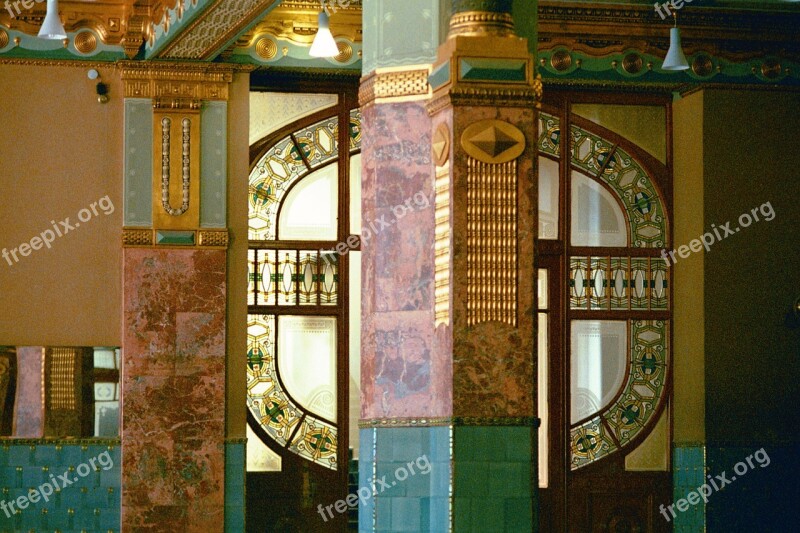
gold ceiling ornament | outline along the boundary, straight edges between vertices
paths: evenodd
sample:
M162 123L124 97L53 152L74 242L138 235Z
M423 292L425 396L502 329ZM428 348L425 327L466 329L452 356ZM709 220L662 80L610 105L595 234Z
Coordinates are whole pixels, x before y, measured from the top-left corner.
M774 79L780 76L782 72L782 67L780 62L775 59L769 58L762 63L761 68L761 72L763 76L769 79Z
M268 37L263 37L257 40L255 47L255 50L258 56L264 59L268 60L272 59L276 57L278 53L278 46L276 42L272 39Z
M408 70L375 71L362 80L359 92L359 99L360 105L364 106L377 101L385 102L389 99L394 101L400 99L405 100L428 98L430 90L428 80L430 72L429 68L412 68Z
M81 53L88 54L94 51L97 47L97 37L90 31L81 31L75 36L74 41L75 48Z
M337 45L339 52L333 59L337 62L341 63L345 63L349 61L353 56L353 47L349 43L345 42L337 42Z
M121 78L124 84L124 98L165 98L199 100L228 100L229 86L233 78L233 72L240 69L234 65L215 63L143 62L123 61L117 64L121 71Z
M461 138L461 145L470 157L478 161L489 164L503 164L519 158L526 149L526 141L524 133L514 125L504 121L493 119L488 119L474 123L465 129Z
M277 6L280 0L213 0L202 14L182 28L177 36L158 54L158 58L167 59L211 60L224 51L223 46L237 37L242 31L253 23L266 11Z
M713 63L711 57L707 54L698 54L694 59L691 66L692 70L694 74L701 77L705 77L709 75L713 72Z
M240 49L253 46L261 35L269 35L278 41L286 41L303 46L311 46L318 29L318 17L321 7L319 0L313 1L290 1L284 0L255 26L236 41L229 49ZM346 5L340 6L337 1L330 8L331 25L336 31L335 37L347 39L351 43L361 43L363 35L362 29L361 2L353 0Z
M437 128L432 139L432 150L434 162L437 166L443 166L448 162L450 155L450 139L451 135L449 127L445 123L441 123Z
M121 42L126 55L130 59L134 58L139 51L142 45L149 36L152 31L152 25L145 15L135 14L128 19L127 30Z
M556 70L562 72L568 70L572 64L572 58L569 52L565 50L559 50L551 55L550 62L551 66Z
M643 67L643 60L641 56L635 53L630 53L625 55L622 62L622 66L625 71L630 74L635 74L641 71Z
M9 35L4 29L0 28L0 49L1 49L5 47L9 44Z

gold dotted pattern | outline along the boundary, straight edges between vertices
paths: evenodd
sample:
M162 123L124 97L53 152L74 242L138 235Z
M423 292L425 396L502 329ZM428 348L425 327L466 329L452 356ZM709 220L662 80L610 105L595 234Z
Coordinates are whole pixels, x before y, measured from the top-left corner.
M204 247L222 247L227 248L229 244L229 235L227 231L199 231L199 246Z

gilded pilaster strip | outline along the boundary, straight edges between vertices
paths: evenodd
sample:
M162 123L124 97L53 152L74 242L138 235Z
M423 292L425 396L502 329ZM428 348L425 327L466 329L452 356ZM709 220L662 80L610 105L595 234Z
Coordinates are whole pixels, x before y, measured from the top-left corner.
M517 160L499 164L488 164L467 156L467 250L468 267L467 278L467 322L469 326L489 321L499 321L516 328L518 322L517 309L517 174Z

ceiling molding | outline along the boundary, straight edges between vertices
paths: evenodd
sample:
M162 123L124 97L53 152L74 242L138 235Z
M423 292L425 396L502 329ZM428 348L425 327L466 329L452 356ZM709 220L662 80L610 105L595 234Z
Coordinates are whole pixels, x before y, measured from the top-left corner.
M227 48L229 44L278 5L281 0L212 0L206 8L172 38L156 55L161 59L200 60L208 61L214 59Z
M633 49L643 54L664 55L668 47L669 35L672 20L661 20L651 5L603 5L584 3L565 3L547 0L539 3L538 14L538 38L540 51L563 47L598 57ZM686 6L680 10L678 20L685 52L689 55L702 52L731 61L740 61L773 55L800 62L800 41L797 37L797 29L800 25L800 10L784 12L713 8Z

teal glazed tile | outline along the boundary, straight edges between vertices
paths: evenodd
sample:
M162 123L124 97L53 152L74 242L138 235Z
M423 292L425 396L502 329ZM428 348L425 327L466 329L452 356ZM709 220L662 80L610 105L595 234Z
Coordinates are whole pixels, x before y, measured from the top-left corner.
M245 511L243 506L226 506L225 513L225 532L244 532L245 528Z
M422 531L421 524L421 502L419 498L396 497L391 499L392 527L392 531L401 532L409 532Z

